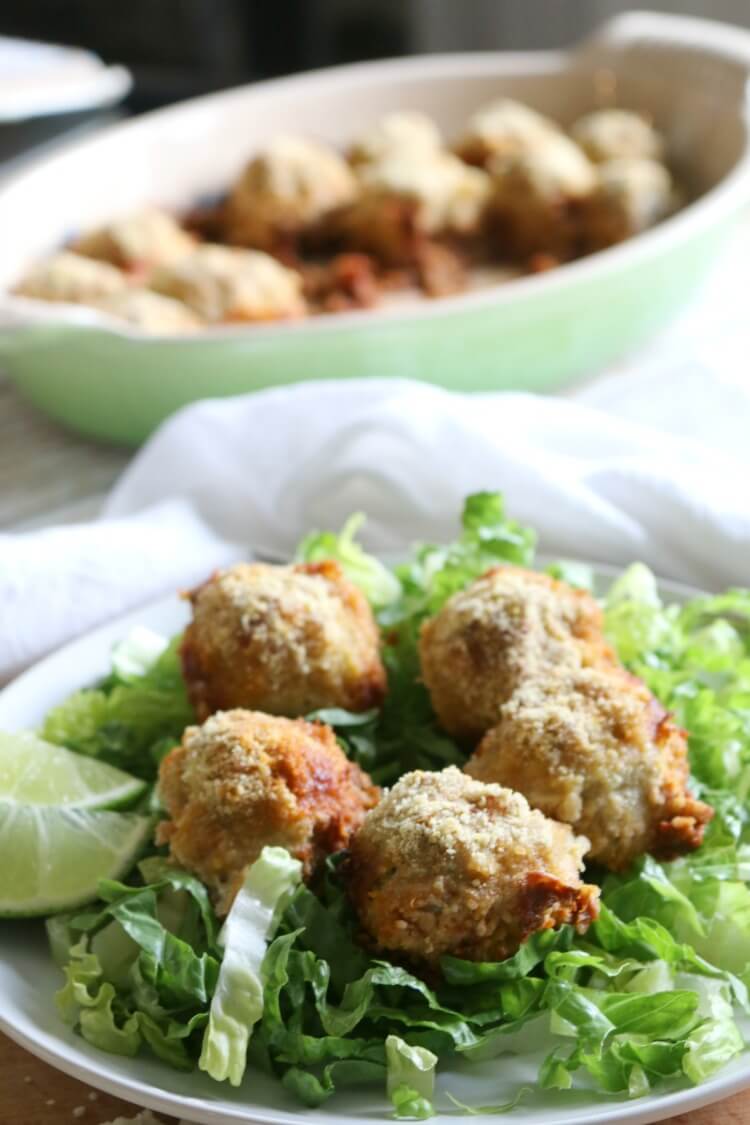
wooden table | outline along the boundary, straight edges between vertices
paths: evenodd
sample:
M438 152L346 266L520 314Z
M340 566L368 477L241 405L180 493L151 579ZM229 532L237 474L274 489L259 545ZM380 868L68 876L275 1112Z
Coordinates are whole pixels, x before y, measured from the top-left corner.
M20 400L8 383L0 379L0 529L40 526L94 516L102 498L129 460L130 452L78 438L45 419ZM78 1118L85 1125L98 1125L120 1115L133 1117L135 1108L101 1093L91 1100L92 1090L37 1060L0 1034L0 1125L73 1125L75 1109L84 1107ZM750 1125L750 1091L715 1106L673 1118L674 1125Z
M29 1054L4 1036L0 1034L0 1122L4 1125L64 1125L99 1125L119 1117L132 1118L139 1111L138 1107L97 1091L55 1070ZM175 1119L158 1115L163 1122L174 1125Z
M74 1125L77 1120L83 1125L100 1125L118 1116L133 1117L137 1111L136 1107L102 1093L97 1093L87 1086L64 1075L28 1054L5 1037L0 1034L0 1122L4 1125ZM747 1125L750 1120L750 1093L735 1096L719 1104L672 1118L670 1125ZM159 1114L158 1120L174 1125L175 1119ZM512 1115L506 1119L512 1125ZM79 1116L73 1116L77 1109Z
M94 514L99 503L130 458L128 451L85 440L67 432L25 403L8 381L0 375L0 529L34 526L87 518Z

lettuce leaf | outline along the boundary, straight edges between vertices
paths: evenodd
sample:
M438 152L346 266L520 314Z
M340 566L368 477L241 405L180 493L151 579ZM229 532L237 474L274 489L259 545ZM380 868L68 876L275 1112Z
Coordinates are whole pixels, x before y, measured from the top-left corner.
M193 1069L199 1049L199 1037L208 1019L208 1006L218 978L220 950L216 940L217 924L204 887L196 878L156 857L141 863L141 872L154 879L149 885L133 886L102 880L98 889L102 901L83 912L50 918L47 925L52 951L67 980L55 999L62 1017L93 1045L110 1052L134 1055L145 1045L166 1062L179 1069Z
M252 1028L262 1016L264 985L261 969L266 951L266 943L286 900L301 878L301 864L284 849L266 846L248 871L243 884L232 906L220 936L223 955L218 981L211 1002L208 1025L205 1031L199 1066L217 1081L229 1080L233 1086L238 1086L244 1075L248 1045Z
M502 495L496 492L478 492L466 498L462 515L460 536L452 544L441 546L424 544L415 549L411 560L394 568L402 588L402 597L379 615L384 627L405 629L413 639L422 620L438 611L448 598L493 566L503 563L529 567L533 562L536 539L534 532L506 516Z
M687 1041L687 1048L682 1059L682 1068L687 1077L695 1084L703 1082L744 1049L744 1040L731 1016L720 1019L710 1019L703 1022L692 1032Z
M138 1052L141 1040L137 1015L129 1012L117 1003L117 994L113 985L105 981L99 959L89 951L87 938L83 937L70 950L70 959L64 970L66 983L56 996L57 1007L64 1021L72 1026L77 1026L84 1039L108 1053L133 1056Z
M180 641L178 636L168 643L149 631L136 630L114 649L112 674L97 687L79 691L48 713L40 731L42 738L80 753L99 758L148 780L154 780L163 753L179 741L185 727L194 721L194 713L188 700L181 672L178 650ZM157 656L157 650L163 642L166 646Z
M398 1036L391 1034L385 1038L385 1049L387 1069L387 1093L394 1107L394 1117L401 1119L425 1119L434 1115L432 1100L434 1093L435 1067L438 1060L435 1054L423 1047L412 1046Z
M329 532L311 532L300 543L294 556L297 562L318 562L331 559L338 562L349 579L360 588L376 610L394 602L401 595L400 583L392 571L373 555L367 553L355 539L365 520L365 516L358 512L349 518L339 533Z

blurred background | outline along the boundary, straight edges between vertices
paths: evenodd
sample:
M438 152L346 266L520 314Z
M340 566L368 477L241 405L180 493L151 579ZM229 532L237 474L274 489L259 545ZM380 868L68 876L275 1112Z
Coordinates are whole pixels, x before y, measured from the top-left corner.
M644 0L631 6L622 0L274 0L9 0L0 0L0 180L29 155L112 121L201 94L269 77L359 60L446 51L547 49L575 43L616 14L643 7L673 14L707 17L750 29L750 0ZM733 274L717 273L711 296L697 314L690 308L671 337L663 336L630 366L614 369L587 392L590 404L654 424L654 379L665 370L676 373L659 391L672 431L694 432L699 422L708 441L714 417L703 405L714 398L696 373L699 361L718 378L745 384L749 381L746 300L750 254L750 221L733 243ZM51 509L72 519L89 516L129 456L122 451L95 447L49 423L21 399L0 370L0 527L49 518ZM32 114L17 111L23 66L40 75L29 94L51 96L57 88L43 68L55 69L57 52L40 51L37 43L26 53L26 39L87 49L121 73L109 76L93 57L76 71L89 96L89 108ZM734 447L747 449L747 414L743 399L727 411L727 426L722 423L720 444L727 445L729 424L735 426Z
M705 16L750 26L750 0L681 0L632 6L617 0L280 0L276 2L244 0L131 0L109 4L96 0L4 0L0 6L0 35L20 36L91 48L109 62L125 63L131 70L136 83L125 107L135 112L240 82L353 60L426 52L475 49L526 49L564 45L581 37L608 16L634 7Z

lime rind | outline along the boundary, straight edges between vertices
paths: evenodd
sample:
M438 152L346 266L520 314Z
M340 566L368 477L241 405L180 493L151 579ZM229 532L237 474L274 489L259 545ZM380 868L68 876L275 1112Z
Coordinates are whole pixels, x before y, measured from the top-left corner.
M25 805L91 809L116 808L131 804L141 796L147 787L146 783L108 764L44 741L30 732L9 734L0 732L0 800Z
M75 908L96 899L99 879L121 879L128 873L149 842L153 825L152 818L138 814L80 808L57 808L47 805L23 805L8 801L0 801L0 854L6 859L0 870L0 917L26 918L52 914Z

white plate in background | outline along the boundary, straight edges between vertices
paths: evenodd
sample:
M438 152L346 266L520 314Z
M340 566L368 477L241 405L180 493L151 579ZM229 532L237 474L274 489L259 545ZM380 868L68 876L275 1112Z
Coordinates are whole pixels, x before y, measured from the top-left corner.
M132 84L130 72L122 66L107 66L92 52L33 41L0 36L0 122L15 122L34 117L98 108L119 102L128 92Z

